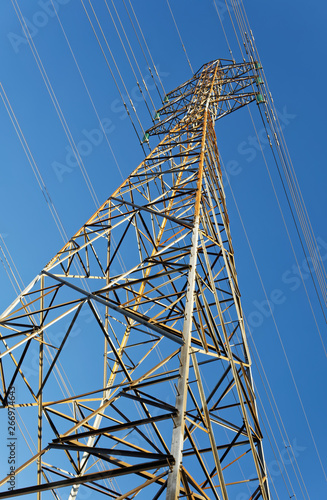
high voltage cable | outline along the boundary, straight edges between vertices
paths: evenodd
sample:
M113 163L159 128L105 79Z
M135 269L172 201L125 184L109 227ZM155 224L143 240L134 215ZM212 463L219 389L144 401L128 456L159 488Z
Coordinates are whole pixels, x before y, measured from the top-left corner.
M17 0L10 0L13 6L29 45L42 77L61 123L67 138L78 164L93 199L96 205L99 206L99 201L98 199L83 162L75 143L55 93L50 82L46 71L41 60L31 35L25 19L19 7Z
M300 469L292 446L280 414L274 395L270 386L269 381L265 372L263 364L252 335L251 330L249 326L247 320L247 328L259 361L261 367L259 367L255 357L254 361L264 389L272 411L275 420L284 445L293 468L294 474L301 490L302 495L304 496L303 490L294 467L293 462L295 462L300 475L303 486L309 499L310 497L308 492ZM283 435L278 418L282 424L283 431L285 433L286 441ZM277 413L278 417L277 419L275 410L271 401L271 397L274 403ZM260 400L261 405L265 413L263 402ZM268 386L271 396L270 398L266 385ZM264 382L261 372L263 373L266 382ZM266 419L268 423L270 422L266 414ZM292 458L290 455L289 448L292 453ZM256 395L258 393L256 387ZM286 446L285 442L289 443Z
M318 325L313 311L312 308L311 302L308 295L307 290L306 292L309 302L310 306L313 313L314 317L318 330L321 342L322 342L325 353L326 353L326 350L322 340ZM319 453L316 444L314 440L314 444L316 449L317 454L325 476L326 477L325 471L323 467ZM313 437L311 427L309 428L311 435L312 439ZM301 272L301 276L303 284L304 284L302 273ZM293 246L292 247L293 249ZM306 287L305 288L306 290ZM324 314L324 311L323 312ZM308 424L308 421L307 422Z
M233 62L235 62L235 61L230 44L229 45L228 37L227 37L225 29L221 18L218 7L217 8L216 0L214 0L214 6L220 22L222 30L224 34L225 39Z
M136 57L132 46L129 40L129 38L124 27L118 12L115 5L114 0L110 0L113 6L118 19L123 32L136 65L140 74L143 85L146 91L147 92L153 108L155 113L156 111L156 107L153 102L152 97L145 80ZM153 78L153 76L152 72L149 73L151 74ZM162 99L159 92L159 97Z
M285 139L282 129L279 122L278 113L277 115L277 120L281 133L282 142L285 148L288 160L294 174L294 179L300 195L302 202L304 206L305 212L308 218L308 222L312 232L312 235L316 244L317 252L320 258L320 263L322 260L312 227L304 202L300 187L296 177L292 161L289 152ZM255 43L254 37L251 29L249 23L246 12L244 6L243 1L241 0L241 4L244 13L245 23L248 27L253 41L255 51L257 56L259 60L259 55ZM273 106L273 99L271 98L271 94L269 90L268 83L267 81L267 87L268 93L271 99L271 103ZM276 113L273 119L276 119ZM263 75L264 73L263 67L262 69ZM326 272L324 269L324 273L326 276ZM251 44L252 47L252 41Z
M245 236L248 244L253 261L259 277L260 283L264 293L277 334L290 373L300 404L302 410L310 433L313 444L323 472L326 480L327 480L327 477L320 454L312 431L310 423L307 416L297 384L292 370L282 338L278 328L274 314L269 301L267 292L265 287L251 246L243 221L242 217L240 212L235 198L233 192L233 191L228 179L228 182L237 212L240 219Z
M108 146L113 156L115 163L123 181L125 179L119 165L116 157L113 150L102 123L98 112L88 87L82 73L73 50L70 43L67 35L61 22L58 14L53 4L53 0L51 0L53 7L56 12L56 16L64 36L72 56L75 64L90 101L99 123L103 133ZM118 258L120 262L122 269L124 269L124 264L120 252L118 252ZM98 204L95 204L96 208L98 207ZM114 245L115 243L113 238Z
M282 219L288 239L290 243L293 255L294 255L295 261L298 268L301 279L305 292L314 320L320 340L324 353L327 358L327 352L321 332L318 323L308 291L304 279L303 275L294 247L283 212L278 196L273 180L271 176L265 154L262 147L261 143L252 115L251 111L249 110L250 117L253 125L263 159L268 175L276 200Z
M0 92L2 100L5 106L6 110L25 153L34 175L51 213L55 223L63 240L65 240L66 235L60 218L58 214L52 201L42 177L23 133L4 89L0 82Z
M260 420L263 426L271 448L277 464L288 494L289 498L294 497L294 488L293 486L285 465L280 453L275 436L266 413L259 394L257 385L255 386L256 396L261 404L262 409L269 427L270 433L272 437L279 456L281 460L284 470L290 486L293 492L290 492L280 464L278 460L268 432L266 427L264 423L264 420L259 413ZM279 499L275 486L270 475L270 484L273 484L276 494Z
M236 38L240 51L241 55L243 59L244 60L245 60L241 44L240 43L238 35L236 30L234 24L230 11L227 1L228 0L225 0L225 3L229 16L234 32Z
M249 247L260 279L262 278L257 267L256 260L252 250L242 218L241 214L236 201L231 185L227 176L227 181L230 188L233 199L243 228L244 233L246 237L247 241ZM269 385L269 382L264 371L263 365L261 361L260 355L256 347L256 345L247 321L245 318L247 325L247 329L249 332L258 358L260 362L261 368L262 369L268 385L271 392L272 393L271 389ZM281 416L278 410L275 400L274 400L279 416L280 420L286 434L285 427ZM275 318L272 309L270 308L271 317ZM262 280L261 283L265 293L265 289ZM267 393L264 382L263 381L263 386ZM268 400L271 404L269 396L268 395ZM227 175L226 171L225 169L226 177ZM294 457L296 461L296 459L293 452ZM302 477L301 471L300 473L301 477ZM305 483L304 485L305 489L306 489ZM318 453L318 458L320 456ZM298 483L300 481L297 479ZM261 373L260 376L262 379ZM304 484L303 477L302 479ZM222 161L223 167L224 165ZM283 437L281 433L282 439ZM255 363L256 365L256 360ZM301 489L301 484L300 487Z
M315 256L318 246L316 241L316 247L315 247L310 233L310 229L308 229L308 222L303 214L303 210L306 209L305 205L301 206L301 202L297 198L298 194L294 190L293 186L294 180L290 177L285 160L283 150L279 147L279 143L277 143L277 151L284 173L293 201L293 202L306 244L314 266L317 280L321 290L324 302L327 303L326 298L326 286L324 277L321 271L321 267ZM304 254L308 262L309 261L306 250L305 250L302 238L299 233L298 224L296 223L294 214L289 199L281 173L279 168L278 161L273 150L272 151L274 158L285 193L290 209L302 248ZM311 277L321 306L320 298L313 277L311 268L308 266ZM267 132L266 124L260 109L262 121ZM273 136L276 143L276 132L272 128ZM327 321L323 308L322 309L326 323ZM271 126L272 120L270 118L269 122L270 128ZM309 222L311 226L310 219Z
M142 39L148 53L154 69L164 94L165 96L165 91L160 76L153 59L149 48L139 22L134 9L132 5L131 0L129 0L129 4L137 25L139 29ZM155 80L152 73L151 68L145 53L138 35L126 5L125 0L122 1L131 23L141 49L144 57L148 66L149 71L155 83L156 84ZM163 99L157 85L156 86L160 99L163 100Z
M4 260L3 260L0 255L0 261L2 264L5 271L16 294L19 294L19 289L17 290L16 288L17 284L15 279L13 282L12 274L11 276L12 270L8 262L8 260L4 251L2 247L2 244L0 244L0 252L2 253Z
M112 76L119 93L124 105L126 111L131 121L133 127L136 133L137 137L145 155L146 153L144 147L143 142L140 137L136 127L132 118L117 81L115 77L110 64L100 41L90 17L84 4L83 0L80 0L84 9L85 13L90 24L93 32L96 38L101 51L104 57L109 70ZM136 109L130 96L124 81L106 37L103 30L100 22L96 14L92 4L91 0L88 0L92 11L100 30L115 67L123 86L129 101L130 105L133 110L142 133L144 135L144 130L140 120L137 113Z
M14 289L17 294L21 291L21 285L23 285L23 281L21 276L16 266L8 249L4 240L3 236L0 234L0 248L9 270L15 281L17 287L18 293L17 292L14 283L13 286ZM6 255L6 254L6 252L9 256L9 262ZM13 267L15 271L12 270L12 266ZM16 276L16 274L18 276L18 280ZM11 260L11 265L10 263Z
M96 208L100 205L99 201L91 181L86 170L69 128L64 116L60 105L57 99L47 74L30 33L25 20L18 5L17 0L11 0L13 6L29 44L31 50L51 99L69 142L81 171ZM68 240L68 237L65 231L54 206L38 169L33 158L26 143L24 150L29 151L28 156L32 169L37 171L38 176L35 174L38 181L39 185L43 187L42 191L52 213L57 225L61 228L61 236L64 242ZM83 287L88 286L88 284L83 282ZM21 131L24 143L25 139ZM14 2L17 4L17 10L16 8ZM35 168L31 165L35 164Z
M49 208L51 214L57 227L61 237L64 242L68 241L68 236L64 228L63 224L52 200L50 196L45 183L24 135L18 121L7 96L1 83L0 84L0 90L1 97L5 105L8 114L27 158L38 185L42 193ZM15 267L17 272L18 272L17 268Z
M179 30L169 2L169 0L166 0L171 16L180 40L182 46L187 60L193 76L194 73L194 71L193 69L189 58L184 44Z
M140 93L144 101L146 107L150 116L151 120L154 121L153 116L153 115L150 110L149 106L144 95L142 88L139 82L135 71L127 51L117 26L106 0L104 0L107 8L107 10L113 23L117 34L122 46L127 59L130 66L133 74ZM116 13L117 15L117 10Z
M300 243L301 247L306 258L308 262L307 254L305 250L303 241L300 232L288 195L283 178L280 171L278 161L273 150L272 151L273 157L275 162L285 195L287 200L288 204L296 230ZM327 323L327 319L321 300L313 275L311 268L308 266L309 271L318 300L326 323ZM266 125L264 120L262 119L264 125L266 131ZM317 283L320 283L319 278ZM310 254L310 249L309 252ZM322 339L321 340L323 343Z
M315 238L302 195L293 166L293 172L289 173L284 153L277 138L280 129L281 135L281 142L287 147L285 140L276 111L271 115L269 108L265 103L267 119L272 132L273 140L275 141L277 151L280 157L281 164L284 170L286 180L288 184L293 201L304 236L306 240L308 249L312 260L316 264L314 268L318 267L318 271L315 269L317 278L323 297L326 297L326 286L321 277L322 260L320 255L320 261L314 258L315 254L319 253L319 249ZM256 59L260 61L259 55L255 46L250 40L250 47L247 35L245 31L245 26L242 27L242 12L237 13L238 6L233 6L234 12L237 20L247 54L250 55L252 49L252 62ZM266 83L268 91L266 98L269 100L271 108L274 108L273 100L269 91L268 83ZM312 231L314 241L316 245L314 246L312 242L312 236L305 226L308 224ZM307 222L301 213L301 209L305 211L308 220ZM279 126L279 130L276 130L273 124L275 120ZM254 43L254 38L249 25L248 30L250 32ZM296 200L296 196L300 196L300 201ZM288 149L286 149L288 154L289 160L291 162ZM297 191L294 192L293 183ZM319 303L320 301L319 295L317 291ZM301 246L303 245L300 235ZM288 196L286 192L285 193L288 201ZM322 309L323 314L325 318L324 310ZM301 199L303 208L301 208ZM303 247L305 257L306 253ZM310 274L313 274L310 268ZM253 54L255 49L256 55ZM265 74L263 69L260 70ZM246 16L247 23L248 21Z
M31 38L32 45L30 42L30 35L25 21L17 3L18 10L24 21L27 31L26 35L31 49L50 96L71 146L81 170L85 181L95 205L97 208L99 205L99 201L85 168L81 158L63 114L45 70L34 43ZM33 170L33 162L34 162L36 171L38 172L39 177L35 174L39 184L60 232L62 238L64 242L68 240L68 237L65 231L54 206L49 196L43 180L41 181L38 179L41 177L30 151L30 156L26 153ZM24 27L16 9L14 3L13 5L24 30ZM87 283L83 282L83 286L89 288ZM107 138L106 133L105 135L109 147L111 147ZM84 84L85 82L80 72L80 74ZM29 151L28 146L25 150ZM32 162L30 158L30 157L32 157ZM118 164L117 165L120 171ZM89 96L91 98L90 93ZM93 103L92 98L91 101Z
M320 262L317 258L317 254L319 251L315 236L311 234L310 229L311 223L304 214L304 209L307 214L307 210L304 203L301 206L301 201L298 200L298 193L294 189L293 185L294 181L290 176L287 167L283 150L282 150L277 143L277 151L292 198L293 202L306 244L310 254L312 263L313 263L316 276L325 304L327 303L326 286L323 267L321 263L322 260L320 255ZM304 254L308 262L309 261L307 254L303 244L302 237L298 234ZM290 203L280 171L278 170L284 189L289 204ZM312 279L313 281L312 269L308 265ZM274 159L278 167L278 162L276 157L274 154ZM299 231L297 223L294 221L297 231ZM262 114L261 115L265 128L266 126ZM319 301L320 301L319 295L317 289L316 290ZM292 208L291 210L292 216L294 217ZM323 312L326 322L326 317L323 310ZM276 133L273 132L275 138ZM271 125L271 120L269 120L269 121ZM316 288L315 282L314 287Z
M279 120L268 85L267 79L265 78L265 86L267 87L267 93L266 98L269 102L269 106L265 102L266 115L272 134L284 173L297 214L311 259L314 265L315 272L325 304L327 305L327 301L326 282L324 277L326 274L316 240L297 178L289 153ZM237 17L245 48L250 57L252 56L252 61L256 60L260 61L259 55L255 45L254 38L247 19L243 14L239 6L232 6ZM245 31L246 27L246 22L253 41L249 40ZM307 254L303 246L302 239L299 234L301 244L304 254L308 260ZM326 322L326 317L321 304L323 314ZM308 265L313 282L312 271ZM275 121L278 126L277 130L274 125ZM316 290L319 302L320 302L318 291ZM263 67L261 70L265 77ZM238 18L236 13L239 8ZM277 140L280 134L281 140ZM270 109L275 111L271 114ZM243 29L241 23L244 22ZM289 196L286 194L287 200ZM292 215L294 214L291 208Z
M146 92L148 95L154 112L156 112L156 109L150 93L147 86L136 58L132 47L125 29L123 25L120 17L113 1L111 0L115 13L118 19L120 25L133 58L136 65L137 69L140 74L142 82ZM134 76L139 90L143 98L148 111L153 122L154 121L152 113L150 110L141 86L138 80L138 78L134 69L126 48L124 44L118 29L108 5L107 0L104 0L106 6L111 18L123 48L126 56L128 60Z
M95 113L104 136L111 153L113 157L118 170L123 180L124 177L119 165L116 157L113 150L110 142L106 133L99 114L94 102L79 65L76 58L75 54L70 43L65 30L59 17L57 10L56 10L52 0L51 0L57 19L66 41L72 56L75 64L84 86L90 101L93 109Z

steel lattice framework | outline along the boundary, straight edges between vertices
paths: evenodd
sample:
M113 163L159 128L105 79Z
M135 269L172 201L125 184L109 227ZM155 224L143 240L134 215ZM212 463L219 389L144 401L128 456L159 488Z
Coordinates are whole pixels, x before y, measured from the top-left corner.
M114 499L209 499L233 499L243 492L242 499L270 498L250 366L250 357L247 344L214 125L216 120L258 98L256 64L217 60L203 66L191 79L167 95L157 115L158 122L144 136L159 135L159 144L45 267L1 317L1 404L6 407L13 387L19 387L15 404L38 444L36 453L15 471L21 487L14 491L2 490L0 499L36 493L37 499L64 496L72 500L87 487L95 499L102 494ZM69 382L62 392L56 380ZM0 484L5 486L8 476Z

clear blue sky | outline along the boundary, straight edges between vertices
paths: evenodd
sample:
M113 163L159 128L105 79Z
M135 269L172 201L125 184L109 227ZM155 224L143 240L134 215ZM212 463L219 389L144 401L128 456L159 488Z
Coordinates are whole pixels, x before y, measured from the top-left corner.
M274 314L318 449L327 471L327 441L325 427L327 406L325 385L327 364L304 290L298 283L295 262L261 154L256 147L253 128L246 109L217 123L218 144L225 165L233 165L230 181L268 295L274 302ZM327 232L325 216L327 210L325 153L326 145L326 100L324 95L326 31L326 2L264 2L255 0L245 5L271 91L283 125L286 139L315 233L320 242L322 257L327 260ZM112 151L105 140L60 26L47 2L17 0L32 32L33 39L75 141L79 145L86 170L100 202L104 201L119 184L122 178L127 176L144 157L137 138L120 102L117 90L79 0L58 0L58 13L107 134ZM51 197L68 235L72 235L94 211L95 207L81 172L72 159L67 139L21 28L11 1L2 0L0 7L1 81ZM265 298L230 190L226 183L227 200L244 311L253 327L252 333L293 447L311 499L326 498L327 486L271 316L265 305ZM25 283L29 283L62 245L61 238L2 102L0 101L0 143L1 165L0 200L0 232ZM192 74L165 0L153 2L139 0L133 4L164 86L167 92L188 79ZM195 71L204 63L216 58L230 58L213 1L201 0L170 1L188 56ZM103 2L94 2L112 50L145 129L151 125L144 104L140 101L136 83ZM298 243L274 163L265 145L270 169L302 269L307 277L306 264ZM266 459L281 499L288 497L267 438L265 444ZM241 60L237 43L223 1L216 1L236 60ZM278 450L283 450L283 443L279 435L257 370L254 366L254 378L276 437ZM4 309L16 295L1 264L0 310ZM148 78L147 68L121 3L116 3L134 47L143 73ZM326 329L309 277L306 281L321 332L327 346ZM295 481L292 464L285 463L287 471L292 478L297 498L302 498ZM259 131L263 128L254 103L252 110ZM156 106L161 104L153 88L151 92Z

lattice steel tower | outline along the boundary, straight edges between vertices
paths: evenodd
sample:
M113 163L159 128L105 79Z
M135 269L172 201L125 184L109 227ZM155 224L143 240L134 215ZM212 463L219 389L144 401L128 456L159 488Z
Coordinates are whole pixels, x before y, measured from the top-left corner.
M37 449L31 458L21 451L21 461L15 472L20 487L9 491L4 478L0 499L36 493L32 498L84 498L87 490L93 498L133 499L246 499L270 498L250 366L250 358L245 331L214 125L216 120L253 101L261 102L256 64L217 60L203 66L191 79L167 95L156 117L159 121L145 134L161 136L159 144L45 267L1 317L1 404L7 408L14 386L16 391L15 404L37 442Z

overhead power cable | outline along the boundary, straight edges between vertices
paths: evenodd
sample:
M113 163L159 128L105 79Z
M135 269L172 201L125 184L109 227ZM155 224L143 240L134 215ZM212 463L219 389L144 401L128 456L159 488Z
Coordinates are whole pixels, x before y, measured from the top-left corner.
M288 442L290 447L290 442L288 437L286 431L282 418L277 406L271 389L266 375L264 369L258 350L257 350L254 338L251 334L248 322L245 317L246 325L256 353L257 359L258 359L265 378L274 402L276 406L279 418ZM247 234L243 220L230 183L227 176L227 181L230 188L233 199L246 237L254 262L256 266L257 272L259 272L257 267L256 260L251 247ZM303 478L295 457L293 450L291 450L292 460L296 462L305 490L306 488ZM267 394L267 398L271 406L272 404L263 380L262 381L263 386ZM303 489L295 472L295 476L301 490ZM285 442L283 435L277 422L277 423L283 442ZM225 171L226 177L227 175L223 161L221 160L222 165ZM270 308L270 312L274 318L272 310ZM277 454L279 452L278 447L276 447ZM254 358L254 363L256 364L256 358ZM261 275L259 275L259 279L261 279ZM273 449L274 449L273 445L270 443ZM286 451L289 453L289 450ZM275 454L275 451L272 452Z
M48 206L55 223L62 238L65 239L65 231L62 223L55 207L49 194L46 186L41 175L32 153L30 149L10 103L2 84L0 82L0 91L1 97L9 117L13 125L15 131L19 139L37 182L40 189L43 195Z
M231 47L229 43L228 39L221 16L220 15L219 10L216 3L216 0L214 0L214 6L223 32L228 48L231 58L235 64L235 61Z
M251 111L249 110L252 123L260 149L267 172L274 194L281 216L285 229L292 251L301 279L310 308L311 312L313 316L316 327L325 356L327 357L327 353L324 341L322 336L314 309L312 303L303 275L295 250L288 227L285 218L277 192L271 175L269 169L268 163L266 159L266 156L263 150L259 136L254 122Z
M107 144L113 157L119 173L124 181L124 177L119 165L116 157L101 120L100 116L85 80L79 65L76 58L75 54L69 41L68 37L61 21L53 3L53 0L51 0L58 22L62 31L67 44L74 61L76 67L81 78L83 84L96 116L100 127L102 131Z
M153 115L156 111L156 109L150 93L147 86L136 58L131 44L118 12L113 1L111 0L115 13L117 17L127 43L129 49L132 55L134 61L136 65L138 71L141 77L141 81L152 105L153 111L151 112L141 85L136 74L124 43L118 29L113 16L110 10L108 5L107 0L104 0L106 6L116 30L118 36L134 76L139 90L152 120L153 122Z
M322 261L316 239L313 232L312 227L293 166L291 174L288 173L288 168L286 158L287 155L290 165L291 161L285 139L280 125L279 120L266 79L263 87L267 87L267 93L263 94L267 102L260 105L265 105L267 120L272 132L271 139L267 133L269 142L272 148L272 141L275 142L276 147L289 189L301 228L303 233L318 282L323 298L326 304L327 291L326 282L324 278L326 274ZM232 6L247 55L254 64L256 61L260 70L265 77L263 69L260 63L260 58L254 43L254 38L251 30L249 26L243 3L233 3ZM247 30L251 35L253 42L247 37ZM307 253L303 247L304 254L309 263ZM320 305L325 318L325 313L324 308ZM293 183L296 186L298 195L293 187ZM316 289L316 291L320 303L319 292ZM288 201L289 201L287 193L285 193ZM281 137L278 139L279 131ZM284 147L286 153L282 152ZM230 14L230 9L226 6ZM292 214L292 209L290 204L291 212Z
M245 56L244 58L243 50L241 44L239 40L239 37L236 30L231 14L228 4L227 0L225 0L225 4L227 9L230 20L233 28L236 39L240 50L240 53L243 59L244 62L245 60Z
M278 158L274 157L290 209L300 241L302 249L309 264L309 258L304 246L287 192L278 165L280 161L292 201L313 266L313 271L309 265L308 265L314 287L326 322L326 317L313 276L313 272L316 276L316 277L324 303L327 307L327 292L326 273L312 226L299 184L296 174L289 152L275 106L273 101L264 70L261 64L259 54L255 42L254 37L247 18L243 3L240 5L233 5L233 9L242 35L244 46L249 57L253 64L256 60L264 78L262 86L266 89L264 106L265 110L266 119L271 132L271 138L269 141L274 155L271 140L274 142ZM262 120L266 126L263 116L260 110Z
M129 116L131 122L140 144L143 150L144 154L146 154L144 147L143 141L141 139L133 120L118 83L115 77L112 69L96 31L89 14L84 4L83 0L80 0L90 25L95 36L108 68L113 79L128 116ZM117 72L119 77L121 81L125 92L127 96L132 109L136 117L139 126L144 137L145 132L137 113L136 109L128 91L121 73L115 59L99 20L93 7L91 0L88 0L92 11L103 38L106 46L112 59Z
M130 66L133 74L140 93L144 101L145 105L152 120L153 120L153 116L151 112L143 92L142 87L141 87L132 63L128 54L125 46L118 29L115 21L107 3L106 0L105 0L105 4L108 12L114 25L115 29L120 41L127 59Z
M318 324L314 313L309 295L306 289L305 285L301 271L300 266L298 266L301 274L301 278L305 289L310 306L311 309L314 317L317 328L323 347L325 353L326 355L326 350L322 339ZM314 444L317 454L318 454L318 458L322 467L325 478L326 478L325 470L324 470L318 450L315 442L314 440ZM277 120L278 116L276 110L275 111L275 112L271 118L271 113L268 117L268 123L272 122L273 118L276 122L277 121L275 117L277 116ZM276 140L277 146L278 148L279 142L276 136L278 136L277 135L273 129L273 136ZM258 55L256 58L252 57L252 61L253 63L255 59L256 60L260 61ZM311 436L313 438L312 432L310 426L309 429ZM271 100L273 106L273 102L269 90L269 96ZM298 213L298 216L301 223L301 214ZM293 251L294 249L293 245L290 239L291 246ZM297 210L297 203L295 201L294 205ZM306 236L306 231L304 228L303 234L304 232L304 236ZM287 233L289 237L289 233L287 229L287 226L285 225L287 232ZM279 126L279 130L281 130L280 124L278 120L278 122ZM271 144L270 138L269 137L269 133L268 135L267 133L270 144ZM307 215L307 211L305 207L304 210ZM324 294L325 290L323 287L322 291ZM294 171L294 177L296 180L296 176ZM310 221L309 222L310 227L312 227ZM325 317L324 311L322 308L323 314ZM318 248L317 244L314 248ZM286 146L286 144L285 139L283 139L285 143ZM320 259L320 263L322 261L321 257ZM276 196L277 201L278 201L278 197ZM274 191L276 195L275 187ZM283 218L284 222L285 222L284 216ZM306 421L307 419L306 415L305 414ZM308 244L309 248L310 250L310 244L309 246ZM251 35L253 36L252 33L251 31ZM271 177L269 173L270 178L271 180ZM309 426L308 420L307 423ZM306 256L306 252L304 252L305 254ZM301 478L302 476L300 472ZM306 258L308 259L307 255ZM316 241L315 238L314 241ZM246 48L246 43L245 46ZM260 63L259 64L261 67ZM297 179L296 182L297 184ZM296 260L297 262L297 257ZM293 380L294 382L294 377ZM299 392L298 395L299 397Z
M51 199L43 179L20 126L2 85L0 83L1 97L4 103L17 135L21 143L26 156L34 174L34 175L48 205L51 214L56 224L60 234L64 242L68 241L68 237L55 207ZM65 385L62 375L57 367L58 374ZM82 282L82 286L85 288L89 288L87 283ZM91 187L87 182L90 192L92 194L93 185ZM14 271L9 267L10 272L14 277ZM99 201L93 197L95 204ZM46 80L43 78L46 84L46 81L50 83L48 79ZM22 288L18 285L20 292ZM34 56L35 57L32 47L30 45ZM84 177L85 181L87 181L87 177ZM40 71L40 67L38 63L38 67ZM52 102L55 103L55 102L52 98ZM47 89L49 90L48 84ZM44 76L42 72L40 73ZM16 9L15 10L18 16ZM51 98L50 91L49 93Z
M12 283L12 284L16 294L20 292L22 288L23 282L22 278L16 266L8 249L4 240L3 236L0 234L0 249L2 253L9 271L9 275L10 282L13 277L14 283ZM8 254L9 258L8 260L7 256Z
M272 150L273 157L276 165L277 169L282 185L288 204L296 231L300 242L300 244L307 261L308 263L308 258L307 254L297 221L295 216L291 202L289 198L283 178L280 170L278 161L275 154L274 150ZM317 286L314 279L312 270L308 265L309 272L322 312L324 318L327 325L327 317L318 291ZM261 114L263 124L266 130L267 131L265 122ZM323 285L320 285L321 290L323 291ZM320 283L319 278L318 279L318 283ZM305 238L305 233L304 236ZM310 253L310 248L309 251Z
M236 206L237 212L242 225L243 230L249 247L252 258L257 272L264 295L268 305L270 314L272 318L277 335L279 341L282 349L283 354L285 358L286 362L301 408L309 431L317 456L326 480L327 480L327 476L325 470L318 448L303 402L297 383L295 379L291 365L278 326L272 309L270 303L266 289L264 285L263 280L256 261L250 241L247 234L241 214L230 183L228 177L227 178L228 182L235 206Z
M304 499L306 498L304 492L305 491L308 500L310 500L310 497L294 451L283 421L276 401L264 368L263 364L252 335L251 330L247 321L247 328L255 350L256 352L256 356L254 360L262 385L264 389L275 420L285 448L287 453L288 459L292 466L293 471ZM261 407L262 407L266 416L266 419L270 426L271 419L269 419L264 408L263 402L260 400ZM298 472L297 474L294 466L295 462ZM258 395L257 388L254 389ZM260 366L258 365L256 358L259 362ZM302 481L298 477L298 473ZM304 489L303 491L302 484Z
M266 412L261 400L257 385L254 385L256 397L260 403L266 420L269 428L269 433L264 422L261 412L259 412L259 417L265 431L266 437L267 437L280 473L282 477L289 498L295 497L295 490L281 454L279 450L277 441ZM271 483L274 485L275 492L279 498L273 481L271 475L270 476ZM274 447L271 441L270 436L272 436ZM276 455L275 449L278 451ZM281 462L277 459L280 458Z
M32 53L47 89L66 136L71 147L77 162L96 206L99 206L99 201L78 150L62 110L42 62L31 35L25 19L18 4L17 0L10 0L13 6L27 40Z
M194 70L193 69L189 58L184 44L179 30L177 24L172 10L170 5L169 0L166 0L172 18L182 46L184 52L188 63L192 73L192 75L194 74Z
M131 0L129 0L129 5L135 19L136 23L141 35L143 42L148 53L154 70L159 82L162 89L164 96L165 92L164 87L159 73L155 64L148 45L145 38L144 34L137 17L134 9L132 5ZM150 65L144 50L136 29L133 21L131 17L128 9L126 5L125 0L123 0L124 6L127 13L142 52L148 67L149 72L155 84L158 93L161 100L163 100L163 98L158 87L155 79L151 69L151 65Z

